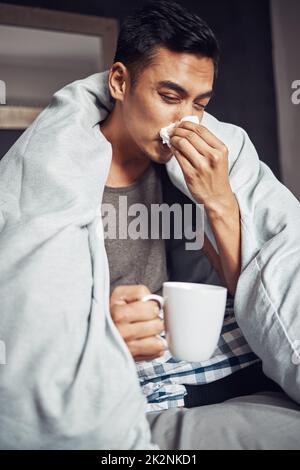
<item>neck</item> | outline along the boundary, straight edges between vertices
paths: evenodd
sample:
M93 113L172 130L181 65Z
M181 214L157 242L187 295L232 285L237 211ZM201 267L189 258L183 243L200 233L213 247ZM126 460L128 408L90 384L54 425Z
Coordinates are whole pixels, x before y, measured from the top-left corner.
M116 104L112 111L100 125L101 131L104 136L112 145L112 160L109 174L107 182L107 186L115 187L128 186L136 181L141 176L142 176L149 167L152 162L147 157L142 154L140 150L132 140L126 131L126 127L122 119L122 116L117 107Z

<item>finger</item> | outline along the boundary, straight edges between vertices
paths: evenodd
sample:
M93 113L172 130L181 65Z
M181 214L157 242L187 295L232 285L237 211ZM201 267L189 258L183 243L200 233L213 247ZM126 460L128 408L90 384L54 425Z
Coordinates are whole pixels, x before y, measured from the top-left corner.
M156 319L144 322L139 322L127 324L118 324L118 328L121 335L126 342L146 338L157 335L161 334L164 329L164 322L158 318Z
M193 167L193 168L198 170L199 168L204 170L210 167L205 156L200 154L196 149L187 139L182 137L174 136L170 140L172 146L186 158Z
M194 131L195 132L207 142L207 144L214 148L215 149L221 149L224 145L224 143L219 139L210 131L204 126L201 124L196 124L188 121L184 121L177 126L177 128L182 128Z
M137 302L133 302L129 304L121 305L114 304L114 305L111 309L111 315L113 319L116 324L125 323L133 323L138 322L149 321L158 318L160 313L160 309L156 301L152 301L144 302L139 301Z
M165 352L163 352L158 355L152 356L140 356L134 357L134 359L136 363L141 362L150 362L159 359L159 358L164 356Z
M153 336L154 337L145 338L140 340L128 342L127 345L133 357L134 357L136 361L138 356L143 360L151 360L151 359L164 354L166 350L166 346L160 338Z
M120 300L128 303L140 300L145 296L151 294L150 290L146 286L142 285L133 285L129 286L119 286L115 288L111 295L110 300L110 307L117 303L118 304Z
M171 146L171 149L175 157L179 164L184 175L187 176L191 175L194 170L194 168L186 158L185 156L181 154L182 153L175 148L176 147Z
M184 138L189 141L191 145L202 155L207 158L210 159L214 156L215 149L209 145L207 143L199 134L193 131L181 128L177 128L175 133L174 133L173 137Z
M171 147L173 154L178 162L184 175L186 179L187 180L191 178L194 171L195 171L194 168L186 158L186 157L179 152L175 147L171 146Z

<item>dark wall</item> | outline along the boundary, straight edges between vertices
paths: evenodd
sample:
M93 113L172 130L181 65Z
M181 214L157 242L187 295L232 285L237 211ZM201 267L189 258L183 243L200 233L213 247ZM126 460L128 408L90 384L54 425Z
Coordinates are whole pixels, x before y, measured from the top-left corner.
M216 88L216 96L207 110L220 119L244 127L249 134L257 149L261 160L268 164L276 175L280 178L275 97L272 56L272 49L269 0L191 0L177 1L206 19L217 35L221 43L222 55L219 77ZM64 11L70 11L85 14L118 18L122 20L130 10L141 2L133 0L112 0L108 1L90 0L79 0L75 2L70 0L54 1L19 0L0 3L6 3L32 6ZM10 132L0 131L0 156L3 156L9 147L21 132Z

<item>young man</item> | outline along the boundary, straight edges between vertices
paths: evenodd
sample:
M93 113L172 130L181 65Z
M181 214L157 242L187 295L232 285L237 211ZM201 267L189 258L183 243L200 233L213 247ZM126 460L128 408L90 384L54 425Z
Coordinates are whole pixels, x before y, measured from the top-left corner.
M299 323L299 204L259 159L246 133L238 127L222 123L203 111L212 93L218 54L215 38L207 26L197 17L174 3L155 2L134 13L121 31L115 62L110 70L75 82L58 91L48 106L1 160L0 197L0 334L8 356L0 375L0 447L14 449L153 449L136 367L150 406L173 408L149 414L154 440L163 448L293 448L299 445L299 407L286 396L300 403L299 355L296 346ZM159 335L164 328L155 302L141 303L141 297L150 292L160 292L162 283L168 278L195 282L224 283L235 298L234 309L227 313L218 352L209 364L177 363L165 352ZM141 239L105 239L101 205L108 203L123 215L117 203L121 194L132 204L142 201L147 208L162 201L204 205L207 217L205 247L192 252L182 250L185 240ZM285 391L228 401L224 404L187 408L198 404L215 403L236 395L266 389L271 383L258 383L258 389L239 389L241 382L251 380L250 367L261 361L265 372ZM199 116L202 125L185 122L177 126L172 136L170 151L160 143L160 129L187 116ZM247 374L228 383L231 373L243 367ZM267 380L262 374L254 379Z
M174 156L180 166L188 188L196 204L203 204L217 244L218 254L206 236L204 248L193 255L184 250L180 253L181 269L176 273L171 267L174 256L174 245L161 239L151 238L151 226L145 239L120 239L115 233L105 241L110 269L111 296L110 303L112 317L136 362L141 384L148 400L148 411L161 410L177 406L196 406L214 403L262 390L280 389L263 375L259 359L251 350L237 325L232 308L228 309L218 350L209 362L193 364L177 361L171 357L159 335L165 329L155 302L142 303L139 299L151 292L160 294L163 282L170 280L223 283L234 296L241 269L241 234L239 205L230 185L229 176L228 150L225 144L205 126L188 122L179 123L172 133L170 148L163 144L158 131L170 123L177 123L186 116L193 115L202 120L213 93L219 58L218 43L212 31L201 19L177 5L160 2L137 11L126 19L120 32L114 63L109 73L108 83L110 95L114 100L113 110L100 125L100 131L112 145L112 160L102 202L113 206L118 221L120 199L127 198L127 207L143 202L149 212L152 206L169 202L169 207L176 202L183 206L192 202L179 191L175 191L163 168ZM214 279L205 278L203 256L205 252L216 271ZM188 256L193 266L199 265L196 276L190 276L195 269L183 269L183 264Z

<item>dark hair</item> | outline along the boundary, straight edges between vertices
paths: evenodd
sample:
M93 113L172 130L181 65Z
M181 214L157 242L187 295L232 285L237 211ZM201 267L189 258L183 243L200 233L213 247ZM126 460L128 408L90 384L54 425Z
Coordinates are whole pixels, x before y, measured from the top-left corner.
M195 14L189 11L182 6L174 2L153 0L148 2L141 7L137 8L122 22L118 38L117 47L114 59L114 62L121 62L128 68L131 82L131 86L133 89L142 71L152 63L158 47L165 47L174 52L182 52L198 54L203 57L211 58L214 62L215 68L215 76L217 76L219 56L219 47L218 42L214 34L205 21Z

